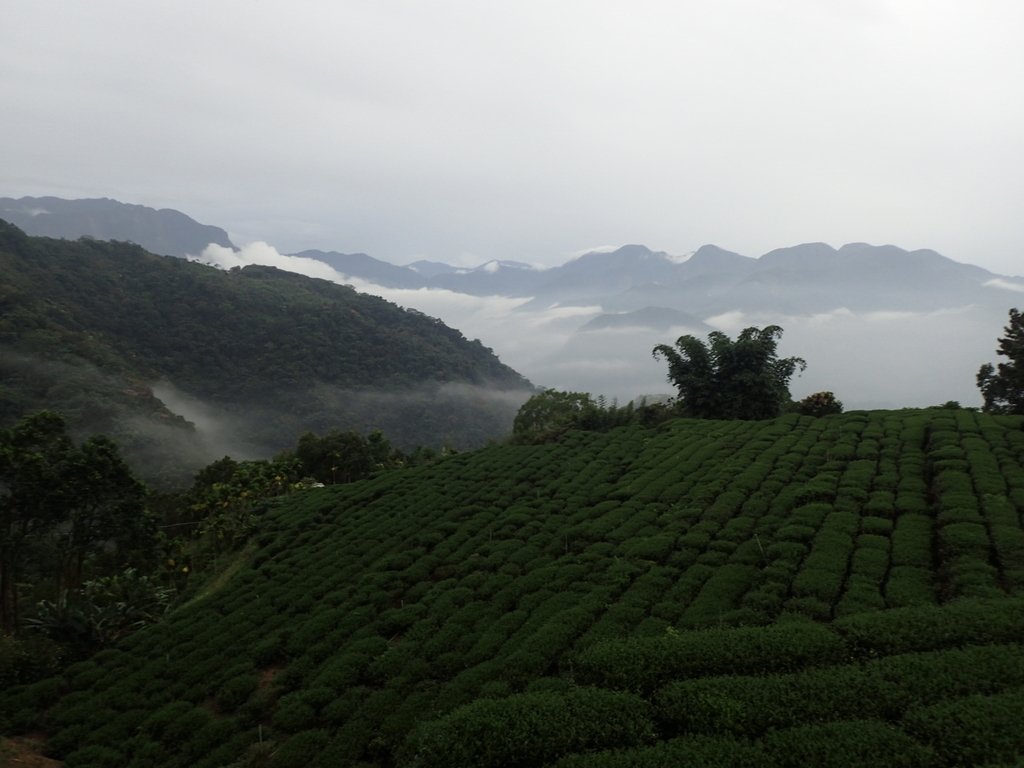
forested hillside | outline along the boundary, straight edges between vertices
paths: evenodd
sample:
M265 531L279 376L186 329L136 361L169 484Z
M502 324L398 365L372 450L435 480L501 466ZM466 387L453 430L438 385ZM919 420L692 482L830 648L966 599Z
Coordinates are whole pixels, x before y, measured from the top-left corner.
M553 766L827 766L1015 764L1024 756L1024 419L958 410L851 412L817 419L792 415L761 422L674 420L653 428L623 427L605 433L569 432L556 444L495 446L349 485L310 490L288 497L264 513L256 539L216 588L119 645L48 680L0 694L5 731L43 733L49 753L73 766Z
M382 429L399 446L434 445L476 446L509 432L512 419L530 385L478 341L470 341L437 320L343 286L261 266L225 272L180 259L154 256L131 244L32 238L0 221L0 423L7 424L40 407L61 411L78 432L101 432L116 438L146 477L156 476L169 461L197 467L226 452L238 457L268 455L292 444L303 431Z

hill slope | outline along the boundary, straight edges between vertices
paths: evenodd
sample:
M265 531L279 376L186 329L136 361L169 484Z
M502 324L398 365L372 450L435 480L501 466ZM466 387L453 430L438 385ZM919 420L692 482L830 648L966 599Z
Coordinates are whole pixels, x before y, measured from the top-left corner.
M0 223L0 347L3 351L0 419L6 423L42 406L63 410L75 429L109 433L141 453L205 452L193 467L227 451L237 456L266 455L291 445L303 430L380 428L399 445L438 445L447 439L463 448L506 434L529 383L498 360L491 351L432 318L339 285L261 266L225 272L180 259L155 256L129 244L29 238L11 225ZM182 415L194 423L201 441L190 440ZM185 436L180 447L163 445Z
M14 690L0 704L15 730L44 728L53 754L74 765L221 766L273 740L273 765L541 766L778 765L941 765L1012 762L1024 754L1019 718L1024 712L1024 529L1024 420L958 411L861 412L817 420L791 416L768 422L671 421L656 429L624 428L603 434L570 433L560 445L497 446L347 486L302 492L265 513L257 547L220 591L174 612L166 621L67 671L63 679Z

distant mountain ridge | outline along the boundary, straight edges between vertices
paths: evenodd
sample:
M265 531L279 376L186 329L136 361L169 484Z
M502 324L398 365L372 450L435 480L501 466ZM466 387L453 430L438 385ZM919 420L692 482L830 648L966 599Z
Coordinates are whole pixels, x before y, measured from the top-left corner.
M986 286L1001 276L976 266L956 262L930 250L907 251L896 246L849 243L837 249L824 243L807 243L773 250L756 259L706 244L685 259L636 244L587 253L552 268L535 268L520 262L490 260L470 269L433 261L418 261L401 267L363 253L348 254L336 251L307 250L292 255L320 260L347 277L388 288L409 289L436 288L477 296L500 296L529 299L526 310L558 305L597 306L616 314L661 307L704 318L736 309L808 315L844 307L853 311L899 310L926 311L952 306L1006 304L1006 294ZM224 229L198 223L179 211L160 210L108 200L63 200L52 197L0 198L0 216L33 234L69 238L81 236L135 242L152 252L176 256L197 255L210 243L234 248Z
M700 318L738 309L746 311L775 311L786 314L812 314L844 307L853 311L905 310L930 311L952 306L1006 304L1006 292L994 290L989 283L998 279L1013 280L976 266L957 262L929 249L908 251L893 245L847 244L837 249L823 243L809 243L770 251L759 258L752 258L705 244L685 260L635 244L608 251L588 253L555 267L539 269L493 261L469 270L433 262L427 266L398 267L362 254L359 259L341 254L306 251L298 254L324 260L346 275L390 288L440 288L476 296L501 296L528 299L525 309L538 309L553 305L599 306L612 313L635 312L653 307L684 311Z
M29 235L67 239L77 239L84 236L100 240L115 240L135 243L152 253L179 257L198 256L211 243L235 249L226 231L216 226L202 224L174 209L154 209L146 206L122 203L108 198L71 200L54 197L23 197L18 199L0 197L0 218L13 224Z

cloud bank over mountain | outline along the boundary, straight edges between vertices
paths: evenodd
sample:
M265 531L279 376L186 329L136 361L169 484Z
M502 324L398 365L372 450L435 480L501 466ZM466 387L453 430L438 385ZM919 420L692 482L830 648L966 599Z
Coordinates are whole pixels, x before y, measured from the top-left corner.
M825 389L834 391L851 408L922 406L957 400L969 406L981 402L973 379L979 365L992 357L1005 317L1003 296L1021 289L1023 284L929 254L917 255L896 249L882 250L897 263L887 265L890 273L933 288L910 293L903 300L867 293L853 309L841 304L822 310L823 295L836 287L820 274L817 285L801 268L817 264L807 253L857 255L868 264L879 254L871 246L780 249L759 260L708 250L695 261L666 256L666 263L689 266L705 275L739 262L759 279L741 279L733 295L719 296L705 305L733 306L725 311L690 314L677 310L608 312L605 305L623 303L623 295L638 293L645 298L667 288L637 280L618 295L607 287L619 285L613 271L622 266L641 276L643 264L614 261L614 252L602 251L603 276L591 277L593 302L579 299L589 292L584 288L566 289L574 302L560 303L557 291L540 287L547 300L531 296L476 295L434 287L402 288L383 286L339 271L313 259L282 254L265 243L254 243L235 252L213 245L199 259L226 268L255 264L266 264L341 283L434 316L492 348L508 364L539 385L601 394L624 402L641 395L672 393L663 364L652 359L651 348L687 333L703 338L710 328L734 334L746 326L777 324L785 329L779 353L805 357L809 368L790 385L795 398ZM786 291L759 262L767 259L794 271ZM663 266L635 249L629 253L659 270ZM800 291L806 289L805 306L817 308L800 311ZM741 303L752 296L761 298L746 309ZM853 274L870 283L863 266ZM972 299L987 295L993 299L983 303ZM785 309L770 309L772 298ZM845 268L837 255L833 267ZM580 269L580 264L568 263L567 269ZM705 280L701 289L715 288Z

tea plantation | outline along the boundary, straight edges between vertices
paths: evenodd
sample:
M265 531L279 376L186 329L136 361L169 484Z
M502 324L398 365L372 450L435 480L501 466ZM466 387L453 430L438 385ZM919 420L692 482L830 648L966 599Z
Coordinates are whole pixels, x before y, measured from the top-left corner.
M818 419L793 415L762 422L674 420L655 428L626 427L603 433L570 432L557 444L496 446L353 484L317 489L287 498L264 514L261 531L222 587L56 678L0 693L0 716L6 733L44 733L48 753L72 766L534 766L617 768L657 766L939 766L1020 764L1024 752L1024 419L956 410L855 412Z

